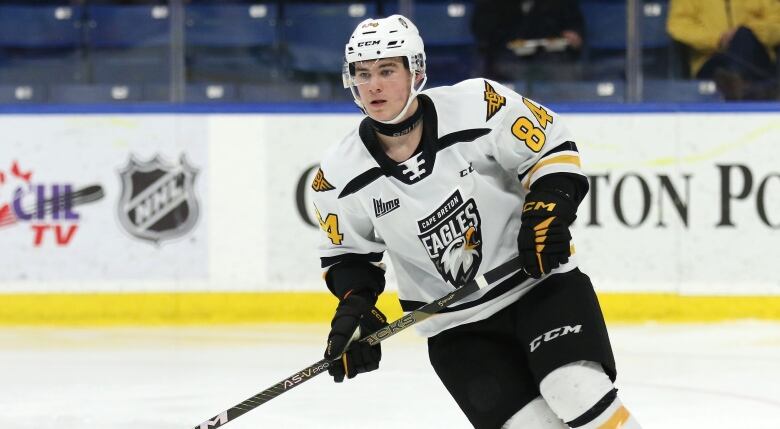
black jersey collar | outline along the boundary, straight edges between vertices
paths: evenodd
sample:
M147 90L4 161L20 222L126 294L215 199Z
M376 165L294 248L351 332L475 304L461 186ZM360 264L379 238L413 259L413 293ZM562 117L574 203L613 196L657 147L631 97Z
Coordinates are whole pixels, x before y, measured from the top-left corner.
M417 126L421 124L423 110L418 103L418 107L414 113L408 118L396 124L389 124L377 121L369 117L366 117L375 129L377 133L391 137L396 137L405 135L409 133Z
M432 101L425 94L419 94L418 99L418 111L421 111L422 122L419 126L423 127L421 140L417 148L409 159L403 162L399 163L388 157L381 145L376 135L376 131L373 124L375 121L367 117L361 123L359 129L360 137L369 152L380 167L385 176L392 176L407 184L417 183L429 175L433 170L437 149L437 131L438 121L436 111ZM416 113L413 117L420 115Z
M491 128L475 128L456 131L438 138L438 116L433 102L427 95L418 94L419 105L418 109L422 109L422 135L420 143L410 159L402 163L398 163L388 157L382 148L377 138L374 128L367 118L362 121L359 127L359 135L364 145L377 164L353 178L343 189L338 198L343 198L353 194L383 176L396 178L404 184L416 184L432 173L437 152L455 144L463 142L471 142L491 132Z

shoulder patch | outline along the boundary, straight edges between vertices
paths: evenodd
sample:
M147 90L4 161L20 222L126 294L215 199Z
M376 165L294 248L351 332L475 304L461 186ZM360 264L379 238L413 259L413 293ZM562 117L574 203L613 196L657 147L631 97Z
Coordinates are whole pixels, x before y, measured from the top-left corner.
M321 192L330 191L336 188L328 182L324 177L324 173L320 167L315 176L311 185L312 189L316 192Z
M487 111L486 116L486 122L490 120L502 107L506 105L506 98L498 94L490 84L486 81L484 81L485 85L484 97L484 101L486 102Z

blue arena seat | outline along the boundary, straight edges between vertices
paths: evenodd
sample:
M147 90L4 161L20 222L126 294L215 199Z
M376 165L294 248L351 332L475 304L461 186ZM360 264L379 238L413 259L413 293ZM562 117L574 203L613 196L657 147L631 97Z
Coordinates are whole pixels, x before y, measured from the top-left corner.
M612 50L625 50L626 46L626 3L599 2L585 2L581 4L581 8L585 22L586 34L585 40L588 49L593 51Z
M0 53L0 82L7 84L33 84L64 83L75 83L82 82L86 79L87 73L86 65L78 51L53 51L25 50L6 54Z
M277 44L277 32L278 12L275 3L260 3L248 5L231 4L215 5L188 5L185 10L186 34L186 44L193 46L226 47L271 46Z
M530 97L539 102L544 104L554 102L623 102L625 99L625 83L618 81L594 81L572 82L536 81L531 84L529 89Z
M278 12L276 3L257 4L201 5L190 5L186 7L186 51L188 80L197 82L229 81L239 83L275 80L281 73L281 61L278 54Z
M188 102L200 103L209 102L233 102L238 100L238 89L236 85L228 84L197 84L187 85L185 92L185 101Z
M88 6L86 10L88 21L88 39L90 46L97 48L115 48L156 47L167 46L170 40L170 12L167 6L161 5L150 5L112 6L101 5L97 6Z
M282 33L284 42L289 58L291 68L295 71L336 75L340 75L343 63L344 51L344 46L354 28L365 19L376 16L376 7L374 3L346 3L332 4L310 3L290 3L285 6L285 20Z
M722 95L717 91L715 82L702 80L669 80L645 79L643 90L643 101L648 102L696 102L703 103L723 101Z
M85 66L80 54L82 34L81 18L83 8L76 6L61 5L57 6L42 5L37 6L23 5L0 5L0 82L25 84L44 83L51 81L76 83L85 78Z
M167 6L157 5L113 6L100 5L87 7L88 29L87 33L88 47L88 58L91 69L91 81L95 83L114 83L119 84L153 82L166 82L170 78L168 51L170 40L170 12Z
M9 103L39 103L46 100L46 90L44 85L4 85L0 85L0 104Z
M333 87L328 83L307 83L286 82L282 83L249 85L243 85L239 87L239 100L246 102L320 102L331 101L333 98Z
M625 50L627 41L626 31L627 21L627 7L625 2L609 2L604 0L595 2L584 2L581 6L586 26L586 42L589 48L600 50ZM668 14L668 0L645 1L640 12L641 40L643 48L667 47L671 41L666 31L666 21Z
M170 81L170 65L167 52L163 51L113 50L100 50L91 52L90 59L91 69L90 78L93 83L119 84L138 83L161 83Z
M222 49L220 53L210 49L206 50L192 49L187 52L186 72L188 81L201 83L216 82L251 83L267 82L278 80L282 73L283 66L275 52L260 50Z
M232 84L211 83L209 84L190 84L185 86L184 102L191 103L211 103L234 102L237 100L238 94L237 86ZM170 86L166 85L144 85L143 90L143 97L144 101L157 102L166 102L170 100Z
M49 102L70 104L83 103L111 103L136 102L142 100L142 87L139 85L110 85L102 84L100 85L53 85L49 87L48 98Z
M625 59L627 43L627 7L625 2L601 1L585 1L581 6L586 26L586 59L589 65L590 76L609 78L623 76L625 69ZM668 0L646 1L640 5L641 46L643 50L643 70L651 76L669 76L675 74L673 70L674 53L671 39L666 32L666 19L668 12Z
M658 0L644 2L642 14L642 45L644 49L663 48L669 47L672 41L666 30L666 24L669 6L668 0Z
M81 43L81 20L82 8L77 6L42 6L0 5L0 47L31 48L76 48Z
M339 82L340 83L331 83L332 93L332 101L337 102L350 103L354 103L354 99L350 90L351 89L343 88L343 83ZM356 111L358 111L357 105L355 107Z

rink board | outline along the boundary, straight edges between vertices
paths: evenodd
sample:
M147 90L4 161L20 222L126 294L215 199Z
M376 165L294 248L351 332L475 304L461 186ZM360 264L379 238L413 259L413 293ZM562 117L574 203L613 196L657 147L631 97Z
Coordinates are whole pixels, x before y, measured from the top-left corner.
M130 108L126 111L32 112L0 114L0 125L6 131L0 147L0 214L6 204L15 222L1 226L0 324L117 323L212 323L328 320L333 300L324 293L316 251L318 234L305 191L326 148L352 129L362 117L351 113L269 113L263 109L227 113L209 110L159 111ZM780 108L745 109L737 112L712 109L614 109L595 111L564 109L563 117L575 135L592 188L573 228L580 266L594 280L608 318L615 321L666 320L780 319L780 271L775 252L780 232L780 168L775 160L780 144ZM98 183L106 196L98 202L42 213L39 199ZM396 289L391 266L385 304L391 314L399 311L392 292Z
M0 296L0 325L71 325L75 326L118 325L186 325L252 323L325 323L331 320L337 301L331 294L319 292L282 292L278 293L165 293L93 294L13 294ZM605 293L598 293L602 310L608 323L640 323L650 321L666 323L693 322L714 322L743 319L760 320L780 320L780 296L686 296L668 293ZM391 321L403 315L395 292L386 292L380 298L378 306Z

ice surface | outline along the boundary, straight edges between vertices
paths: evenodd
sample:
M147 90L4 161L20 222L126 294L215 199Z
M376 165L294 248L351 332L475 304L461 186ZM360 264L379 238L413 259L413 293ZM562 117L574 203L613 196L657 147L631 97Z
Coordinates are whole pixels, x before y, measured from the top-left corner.
M0 418L5 429L56 429L97 428L103 429L190 428L320 359L328 326L322 324L163 328L0 328ZM646 429L777 429L780 415L780 323L736 322L725 324L609 326L618 365L618 387L624 402ZM381 369L337 385L323 374L223 426L229 429L268 428L437 428L458 429L471 427L429 367L424 340L412 332L404 332L384 343Z

